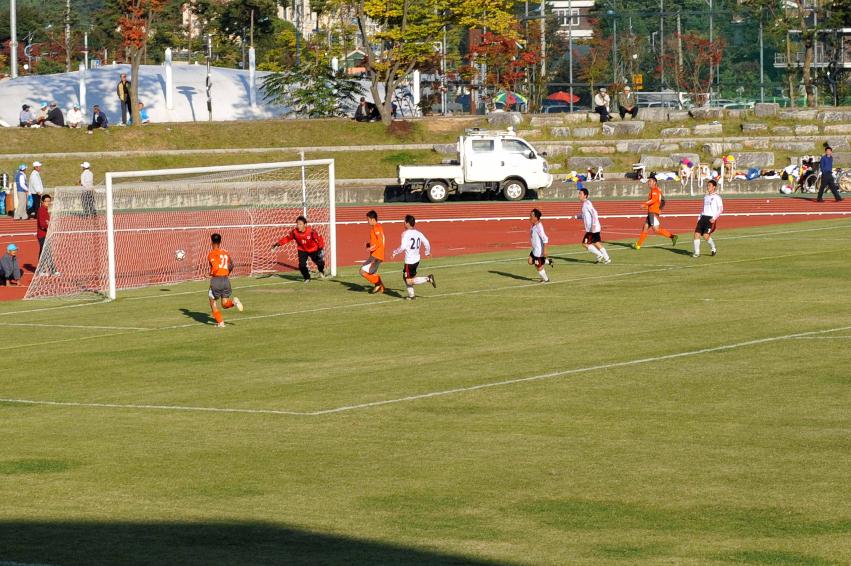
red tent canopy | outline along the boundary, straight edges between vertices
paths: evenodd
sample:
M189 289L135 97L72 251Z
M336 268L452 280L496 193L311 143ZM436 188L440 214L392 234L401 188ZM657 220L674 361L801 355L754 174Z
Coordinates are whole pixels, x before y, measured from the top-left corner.
M579 96L563 91L557 91L547 96L547 100L561 101L567 103L571 102L576 103L580 100Z

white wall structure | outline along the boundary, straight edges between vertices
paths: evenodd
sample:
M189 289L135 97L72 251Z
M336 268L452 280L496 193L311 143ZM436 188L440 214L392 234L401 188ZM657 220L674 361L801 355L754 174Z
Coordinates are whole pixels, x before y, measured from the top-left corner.
M22 104L29 104L37 108L40 103L54 101L67 112L75 102L86 106L82 111L90 116L91 105L97 104L105 111L112 125L120 122L119 100L116 95L116 86L122 72L130 74L130 65L119 64L84 71L84 78L80 72L25 76L14 79L0 80L0 119L16 125ZM205 81L207 68L202 65L173 64L172 68L175 86L174 109L168 109L166 100L167 86L165 65L144 65L140 67L139 99L144 103L152 122L180 122L207 121ZM218 121L274 118L284 114L284 107L267 103L258 95L255 108L250 103L250 71L213 67L213 116ZM257 82L261 81L269 72L256 72ZM81 83L84 79L85 100L81 100Z

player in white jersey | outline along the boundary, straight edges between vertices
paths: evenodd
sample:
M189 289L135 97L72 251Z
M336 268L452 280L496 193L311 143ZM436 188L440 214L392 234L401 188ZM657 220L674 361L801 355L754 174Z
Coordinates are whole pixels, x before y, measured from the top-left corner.
M581 243L596 257L596 263L601 263L610 264L611 260L606 250L602 245L601 230L601 226L597 212L589 198L589 191L585 188L578 189L578 198L582 204L581 213L575 217L583 221L585 229L585 234Z
M541 211L535 207L530 213L529 219L531 224L530 234L531 250L528 260L529 265L533 265L537 269L541 282L550 282L545 270L545 265L552 265L552 261L546 257L547 246L549 241L541 221Z
M407 291L407 300L415 300L414 285L429 283L436 288L435 280L433 275L423 276L417 276L417 270L421 259L420 250L424 248L426 257L430 255L430 243L424 234L415 229L416 221L414 215L405 215L405 230L402 234L401 243L399 247L393 251L393 258L404 251L405 257L405 262L403 270L403 277Z
M721 197L717 193L717 182L713 180L709 180L707 186L707 195L704 197L703 208L695 229L694 236L694 252L693 257L700 257L700 241L702 236L710 246L711 255L715 256L717 252L716 246L712 236L716 229L716 224L718 217L723 213L723 202Z

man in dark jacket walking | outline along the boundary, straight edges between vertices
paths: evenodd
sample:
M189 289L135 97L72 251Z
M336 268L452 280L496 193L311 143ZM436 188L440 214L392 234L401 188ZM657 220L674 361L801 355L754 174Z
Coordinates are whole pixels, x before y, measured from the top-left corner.
M826 144L824 155L820 158L819 167L821 174L821 181L817 197L817 202L823 202L824 191L829 188L837 202L843 200L839 193L836 182L833 175L833 163L832 148Z
M126 73L122 73L120 80L117 86L117 95L120 101L122 119L121 124L126 126L128 119L128 115L132 120L131 82L127 78Z

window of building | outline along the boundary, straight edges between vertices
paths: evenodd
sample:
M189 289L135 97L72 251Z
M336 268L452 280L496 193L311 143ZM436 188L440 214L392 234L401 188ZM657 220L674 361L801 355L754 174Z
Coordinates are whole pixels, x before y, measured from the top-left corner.
M559 25L563 27L578 27L580 24L580 12L578 8L574 8L570 9L558 9L554 11L558 19Z

